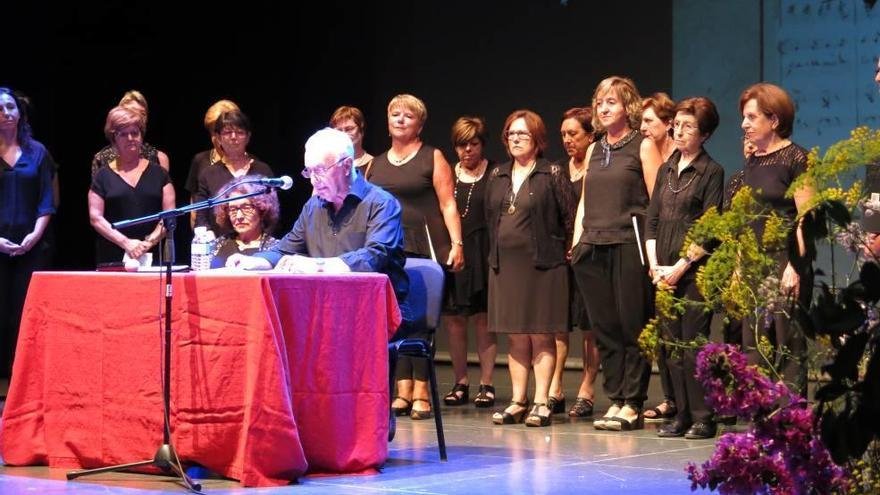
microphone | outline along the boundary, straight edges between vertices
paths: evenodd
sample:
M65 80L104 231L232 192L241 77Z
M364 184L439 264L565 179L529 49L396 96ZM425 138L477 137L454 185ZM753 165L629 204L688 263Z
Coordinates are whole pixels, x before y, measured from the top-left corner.
M277 178L262 178L254 180L253 182L269 187L278 188L282 190L288 190L292 188L293 184L293 179L289 176L285 175Z

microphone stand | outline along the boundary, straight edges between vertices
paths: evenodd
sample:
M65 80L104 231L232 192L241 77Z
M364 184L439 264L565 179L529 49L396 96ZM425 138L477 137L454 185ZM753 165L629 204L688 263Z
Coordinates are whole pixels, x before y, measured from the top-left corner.
M180 207L167 210L147 216L113 223L113 227L118 229L149 222L162 221L165 228L169 255L165 262L165 308L164 333L163 401L164 413L163 442L152 459L106 467L68 472L66 476L69 481L82 476L130 469L150 465L157 467L166 475L176 475L188 491L201 494L201 485L190 478L182 467L180 460L171 442L170 413L171 342L171 320L173 291L172 284L172 274L174 259L174 236L177 218L190 212L241 199L269 193L273 186L267 186L264 190L223 198L222 197L230 188L207 200ZM160 282L162 277L162 271L160 271Z

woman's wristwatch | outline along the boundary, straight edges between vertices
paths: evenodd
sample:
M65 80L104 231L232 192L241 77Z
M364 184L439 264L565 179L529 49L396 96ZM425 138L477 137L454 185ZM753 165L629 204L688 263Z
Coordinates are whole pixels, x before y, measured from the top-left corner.
M457 245L459 246L463 246L464 244L463 240L454 240L450 242L453 244L451 245L455 246Z

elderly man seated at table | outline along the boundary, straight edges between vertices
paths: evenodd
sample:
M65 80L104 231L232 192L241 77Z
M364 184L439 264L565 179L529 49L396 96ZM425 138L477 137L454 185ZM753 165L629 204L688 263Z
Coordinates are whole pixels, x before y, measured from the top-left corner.
M248 256L234 253L227 261L226 266L254 270L274 268L278 271L307 274L316 273L379 272L388 275L406 321L405 303L409 282L404 269L403 235L401 224L401 206L393 196L377 186L371 184L354 170L354 146L346 133L325 127L311 136L305 146L305 168L302 175L310 179L315 193L306 203L292 230L273 249Z

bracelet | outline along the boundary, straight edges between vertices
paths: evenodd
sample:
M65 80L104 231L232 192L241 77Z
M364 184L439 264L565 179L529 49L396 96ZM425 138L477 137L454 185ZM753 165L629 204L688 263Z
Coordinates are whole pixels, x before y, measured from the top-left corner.
M464 244L463 240L453 240L452 243L453 246L457 245L459 246L463 246Z

